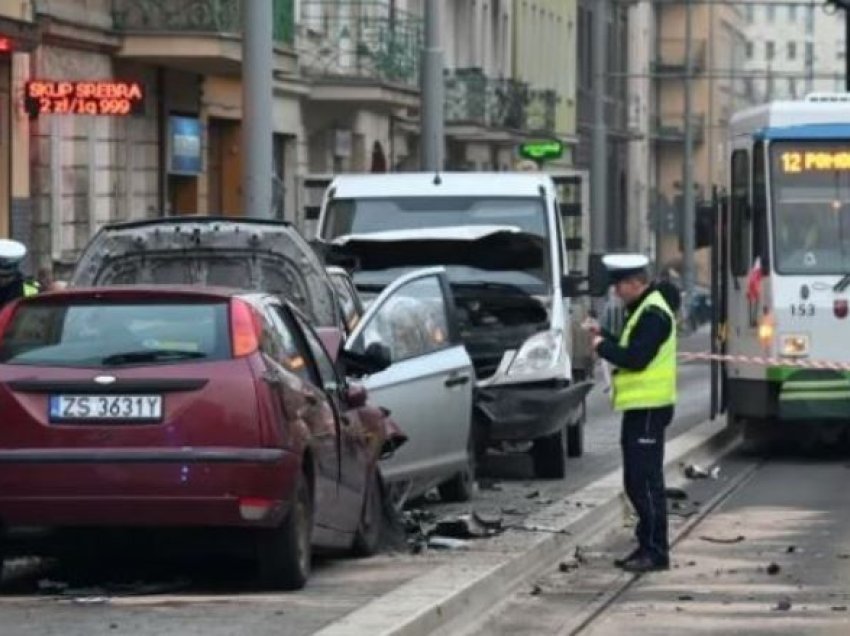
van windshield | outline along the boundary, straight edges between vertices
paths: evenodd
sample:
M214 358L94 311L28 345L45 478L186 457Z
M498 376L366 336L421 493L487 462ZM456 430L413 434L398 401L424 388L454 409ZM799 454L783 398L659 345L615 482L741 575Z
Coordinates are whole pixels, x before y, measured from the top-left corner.
M405 271L429 265L446 265L452 282L466 284L480 283L509 285L534 294L546 294L550 288L549 233L544 203L540 198L504 197L496 198L468 197L398 197L390 198L337 199L331 202L325 222L323 236L328 241L352 236L362 241L359 247L349 246L349 252L357 252L359 267L354 276L358 286L368 285L382 286ZM387 232L387 241L381 241L376 238ZM404 249L392 248L403 242ZM470 244L459 248L458 242Z

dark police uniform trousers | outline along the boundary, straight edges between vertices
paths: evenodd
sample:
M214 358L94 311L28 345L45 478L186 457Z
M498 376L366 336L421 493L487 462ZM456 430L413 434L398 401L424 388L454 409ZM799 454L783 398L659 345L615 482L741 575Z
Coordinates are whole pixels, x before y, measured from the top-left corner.
M669 563L668 525L665 486L663 469L666 429L673 419L674 406L668 406L650 409L640 409L625 411L622 418L621 441L623 456L625 491L638 516L636 535L641 550L655 562Z

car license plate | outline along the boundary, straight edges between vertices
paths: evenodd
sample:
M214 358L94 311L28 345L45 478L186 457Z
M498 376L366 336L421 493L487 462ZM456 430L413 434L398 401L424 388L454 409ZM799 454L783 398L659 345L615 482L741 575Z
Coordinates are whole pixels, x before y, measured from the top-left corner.
M98 420L103 421L159 421L162 417L162 396L148 395L54 395L50 397L49 414L52 421Z

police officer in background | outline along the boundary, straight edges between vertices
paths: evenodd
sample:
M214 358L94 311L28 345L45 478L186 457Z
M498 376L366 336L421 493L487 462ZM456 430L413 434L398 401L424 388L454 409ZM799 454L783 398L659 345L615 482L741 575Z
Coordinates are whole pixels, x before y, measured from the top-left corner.
M612 379L614 409L623 413L621 436L625 491L639 517L636 532L638 546L630 555L614 563L628 572L641 573L669 569L669 545L664 473L665 430L673 418L676 395L676 368L677 340L675 315L669 301L669 290L660 290L650 282L647 271L648 259L642 255L609 255L603 259L616 292L626 306L626 317L622 333L618 336L602 331L596 323L588 323L587 327L593 334L593 347L599 357L611 363L615 368Z
M0 239L0 309L9 303L19 298L35 295L39 292L38 284L25 279L20 270L20 266L27 253L26 247L18 241Z

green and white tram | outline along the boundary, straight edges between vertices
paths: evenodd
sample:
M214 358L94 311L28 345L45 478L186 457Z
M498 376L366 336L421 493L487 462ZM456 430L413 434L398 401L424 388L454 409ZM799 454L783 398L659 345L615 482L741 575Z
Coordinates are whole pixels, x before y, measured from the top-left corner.
M785 424L794 429L812 431L832 442L850 423L850 239L850 94L815 94L801 101L775 102L738 113L730 121L728 198L721 221L720 280L719 334L726 354L738 357L725 365L725 398L730 425L743 425L750 435Z

